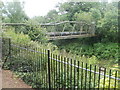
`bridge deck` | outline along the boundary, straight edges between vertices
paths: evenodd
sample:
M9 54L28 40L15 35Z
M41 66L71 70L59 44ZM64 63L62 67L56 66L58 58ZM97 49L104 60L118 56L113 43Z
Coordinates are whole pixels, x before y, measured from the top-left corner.
M50 35L49 40L52 40L63 39L67 39L78 38L90 37L94 37L96 35L94 34L80 34L78 35L72 35L60 36L51 36Z
M52 36L62 36L73 35L86 34L88 33L85 31L81 31L83 32L48 32L47 35Z

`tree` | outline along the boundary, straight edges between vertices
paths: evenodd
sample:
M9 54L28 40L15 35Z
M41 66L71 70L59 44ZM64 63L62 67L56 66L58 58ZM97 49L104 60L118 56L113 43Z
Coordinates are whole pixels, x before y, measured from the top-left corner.
M87 12L82 12L80 13L76 13L74 16L76 20L81 22L82 20L82 22L91 23L92 21L92 17L90 11L89 13Z
M97 30L98 34L99 35L100 35L103 41L109 41L116 42L118 39L117 40L118 36L118 9L113 5L115 4L110 3L112 4L108 4L105 6L107 6L105 14L104 12L104 17L98 21L98 26L97 24L98 32Z
M58 12L54 9L52 10L50 10L45 18L47 19L47 22L55 22L58 17Z
M31 19L32 20L34 21L32 22L41 23L46 23L47 20L46 20L44 16L36 16Z
M59 11L60 14L63 15L67 15L67 17L69 21L74 20L76 19L74 17L75 13L85 12L89 12L90 10L94 5L93 3L87 2L64 2L66 3L61 3L58 5Z
M95 21L97 24L97 21L101 19L101 15L100 10L95 8L91 8L90 10L93 21Z
M34 20L29 20L25 22L27 23L27 25L25 30L23 32L24 34L28 34L31 39L31 40L36 41L42 42L43 43L47 42L47 38L46 33L47 32L45 28L44 28L37 24L40 24L37 22L32 21Z
M25 7L23 7L24 3L19 1L20 0L13 0L13 2L9 2L5 3L4 7L5 5L4 9L5 7L4 16L5 16L9 18L9 22L12 23L16 23L25 22L23 21L28 20L28 18L24 11L24 9L23 8Z

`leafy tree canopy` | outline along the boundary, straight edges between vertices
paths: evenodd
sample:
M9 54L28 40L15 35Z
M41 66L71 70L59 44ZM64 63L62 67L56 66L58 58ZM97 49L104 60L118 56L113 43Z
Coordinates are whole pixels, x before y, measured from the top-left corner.
M13 2L10 2L4 3L4 6L3 17L7 17L3 19L3 22L7 22L14 23L25 22L23 21L28 20L28 18L24 11L24 2L20 2L19 0L13 0Z

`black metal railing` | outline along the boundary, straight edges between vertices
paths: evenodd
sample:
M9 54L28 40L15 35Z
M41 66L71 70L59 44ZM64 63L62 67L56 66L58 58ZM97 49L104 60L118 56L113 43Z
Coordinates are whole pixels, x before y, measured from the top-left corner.
M16 45L11 42L9 38L8 40L8 44L9 45L3 43L3 51L5 47L8 52L4 52L6 56L8 55L9 57L6 63L4 64L7 65L12 70L17 71L17 74L27 83L33 86L33 88L59 88L63 89L64 88L83 89L103 88L103 89L107 88L108 89L112 88L117 89L118 87L118 82L120 82L120 77L119 79L118 71L104 68L99 67L96 65L90 65L81 61L74 60L63 56L54 54L49 50L38 48L28 46L30 47L28 47L25 45L20 46L16 44ZM4 46L7 45L6 47Z

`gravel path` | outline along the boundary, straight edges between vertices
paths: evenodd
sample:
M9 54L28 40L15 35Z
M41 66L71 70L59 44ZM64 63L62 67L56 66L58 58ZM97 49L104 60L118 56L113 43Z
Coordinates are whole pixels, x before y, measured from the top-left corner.
M2 72L2 88L31 88L31 86L29 86L23 82L20 78L18 78L14 75L13 74L10 70L0 70L0 75ZM1 77L0 76L0 78L1 78Z

